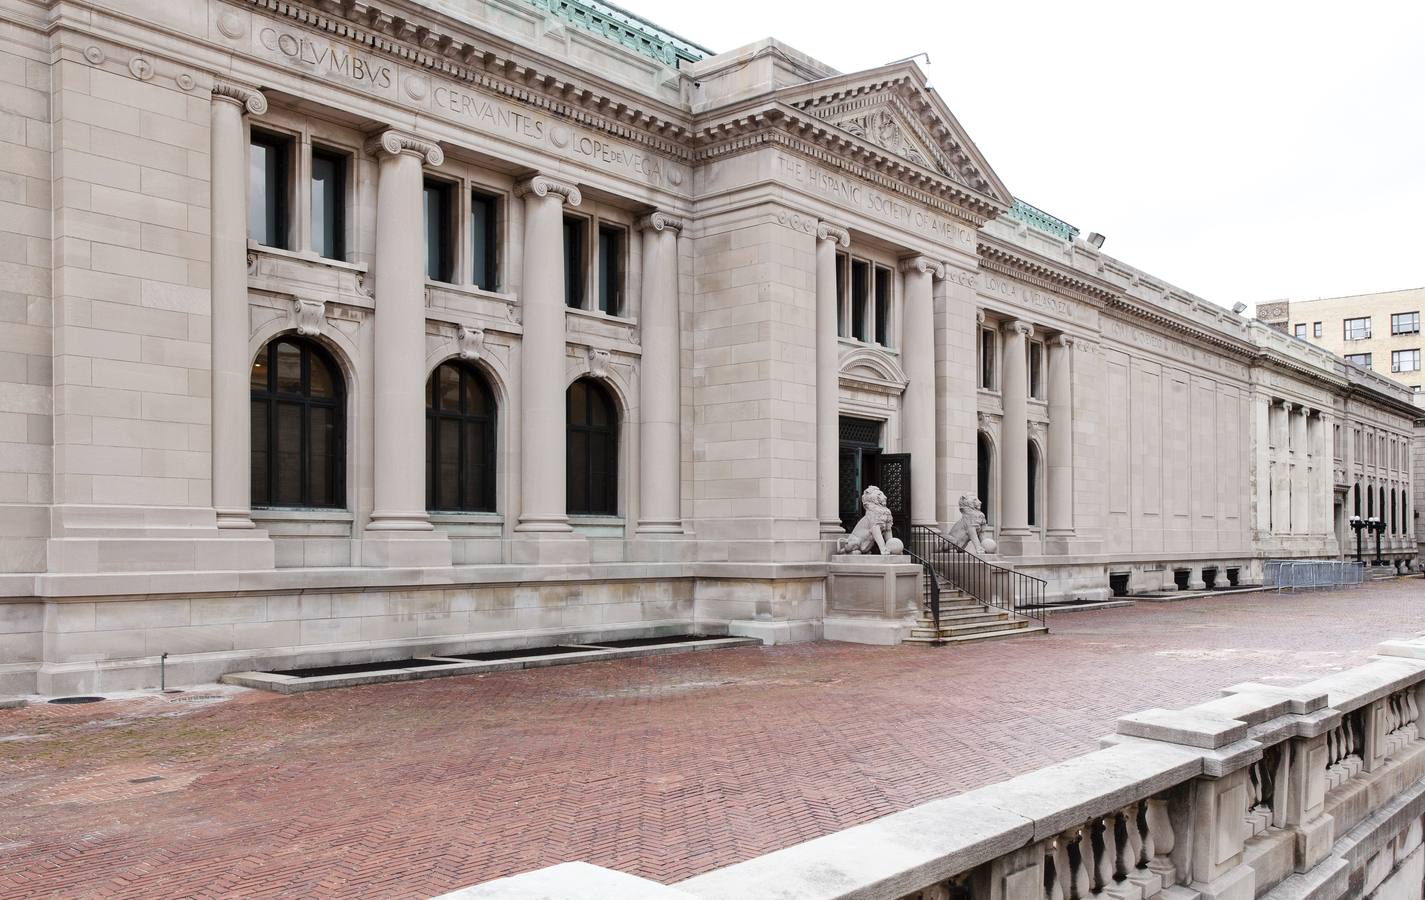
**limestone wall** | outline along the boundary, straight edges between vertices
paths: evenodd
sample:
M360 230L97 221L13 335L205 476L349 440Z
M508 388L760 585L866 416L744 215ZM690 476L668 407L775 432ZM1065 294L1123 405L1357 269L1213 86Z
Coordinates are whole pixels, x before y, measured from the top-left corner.
M933 900L1060 900L1064 898L1158 898L1162 900L1286 898L1420 898L1422 894L1422 820L1425 816L1425 742L1420 713L1425 687L1425 641L1387 642L1373 662L1292 688L1247 683L1224 689L1220 698L1180 710L1149 709L1123 718L1097 751L991 786L924 805L667 886L577 863L514 876L446 896L486 900L532 896L574 899L596 884L609 896L713 900Z

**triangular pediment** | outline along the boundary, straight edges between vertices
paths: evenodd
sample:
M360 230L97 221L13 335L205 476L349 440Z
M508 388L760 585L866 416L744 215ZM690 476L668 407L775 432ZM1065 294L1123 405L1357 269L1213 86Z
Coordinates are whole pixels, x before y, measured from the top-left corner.
M957 184L987 196L1008 207L1014 199L936 92L926 84L924 73L914 63L898 63L884 68L823 79L810 85L790 87L781 92L780 100L890 154L926 169Z

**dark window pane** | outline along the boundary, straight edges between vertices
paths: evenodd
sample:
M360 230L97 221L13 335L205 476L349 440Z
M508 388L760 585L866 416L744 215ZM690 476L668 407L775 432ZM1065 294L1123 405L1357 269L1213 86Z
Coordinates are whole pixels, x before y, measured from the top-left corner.
M473 375L469 375L464 379L463 386L464 409L469 415L487 416L490 412L490 405L487 398L487 394L483 387L481 379Z
M299 505L303 502L302 479L302 416L303 408L300 404L283 402L276 405L277 420L273 463L275 468L274 502L280 505Z
M309 503L314 506L327 506L331 504L331 455L334 426L334 409L312 406L309 423L309 445L307 454L308 466Z
M290 141L280 136L254 132L250 143L249 162L249 236L261 245L287 249L287 169L290 152Z
M589 508L588 482L589 456L589 433L575 430L569 437L568 456L568 507L570 512L586 512Z
M458 363L445 363L429 379L427 414L427 503L433 510L494 511L495 426L493 404L483 377L474 368Z
M326 398L336 397L336 390L334 374L326 363L319 357L312 355L309 359L309 393L311 397Z
M345 179L346 157L332 152L313 148L312 155L311 201L311 228L313 249L323 257L344 260L345 204Z
M250 404L251 426L251 501L255 506L264 506L270 503L268 491L269 478L268 439L268 420L267 415L268 405L265 401L254 399Z
M890 270L886 268L877 266L874 272L875 332L875 343L887 346L888 325L890 306Z
M848 257L844 254L837 253L836 258L836 286L838 333L839 337L849 337L841 313L846 301L846 268Z
M425 235L427 259L426 264L426 275L429 280L447 282L452 280L451 262L452 252L449 184L427 180L424 190L424 207Z
M860 260L853 260L851 266L851 282L852 296L851 319L852 336L859 341L867 341L866 319L868 294L870 289L870 268L867 262Z
M302 393L301 373L302 353L298 347L290 343L283 342L277 345L276 358L276 388L279 393Z
M567 448L567 509L572 514L613 515L617 513L617 479L618 457L617 414L612 398L602 386L590 381L578 381L569 390L569 418Z
M588 389L581 380L570 386L568 401L570 424L577 425L587 425L589 421L588 416Z
M459 509L461 505L459 496L460 480L459 422L442 422L439 427L438 440L439 466L437 476L439 487L438 506L443 509Z
M442 365L438 371L438 408L443 411L454 412L459 412L460 371L453 365Z
M485 290L498 290L497 258L498 254L497 231L497 197L476 191L472 193L471 208L471 227L473 267L472 276L475 285Z
M621 229L602 226L599 230L599 309L606 313L616 315L621 312L622 302L624 233Z
M582 308L584 297L584 236L587 223L581 219L567 217L564 221L564 273L566 305L572 308Z
M250 385L254 390L266 390L270 388L269 379L268 351L265 347L258 355L251 372Z

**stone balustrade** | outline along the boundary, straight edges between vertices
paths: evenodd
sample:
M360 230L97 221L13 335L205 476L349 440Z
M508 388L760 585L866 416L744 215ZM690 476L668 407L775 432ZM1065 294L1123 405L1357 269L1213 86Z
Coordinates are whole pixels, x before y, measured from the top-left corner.
M464 898L567 897L630 897L714 900L849 900L854 897L899 900L1253 900L1259 898L1421 897L1425 874L1422 821L1425 812L1425 745L1419 723L1420 692L1425 689L1425 640L1388 642L1370 663L1295 687L1241 683L1215 699L1180 710L1151 709L1123 717L1098 750L994 785L943 799L667 886L581 863L570 863L480 885L447 896Z

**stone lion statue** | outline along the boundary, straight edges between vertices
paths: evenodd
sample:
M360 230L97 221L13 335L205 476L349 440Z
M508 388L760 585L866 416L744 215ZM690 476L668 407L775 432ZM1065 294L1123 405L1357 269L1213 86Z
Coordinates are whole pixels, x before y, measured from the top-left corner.
M993 554L998 549L993 539L981 537L981 530L988 520L982 510L981 501L974 494L965 494L960 497L959 506L961 517L951 528L947 536L949 540L963 549L984 554Z
M893 517L884 494L877 486L868 486L863 492L861 499L864 514L851 533L838 539L838 553L862 554L869 553L874 548L884 555L901 554L904 550L903 542L891 535Z

